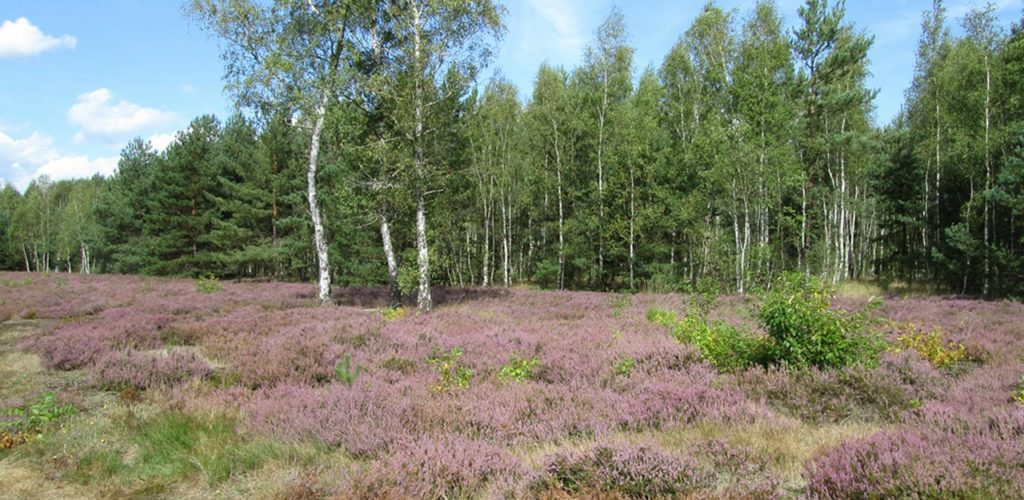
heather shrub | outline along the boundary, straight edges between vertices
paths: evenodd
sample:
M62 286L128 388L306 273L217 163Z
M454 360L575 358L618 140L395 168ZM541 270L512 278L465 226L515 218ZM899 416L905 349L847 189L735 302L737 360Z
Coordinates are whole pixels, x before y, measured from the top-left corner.
M361 373L361 367L357 365L352 366L350 356L347 352L343 357L338 360L335 365L335 379L348 386L352 386L352 385Z
M759 323L773 340L771 351L774 362L798 369L810 367L827 368L844 367L859 364L874 365L885 344L879 336L866 331L868 310L876 305L873 301L860 313L849 313L829 308L834 291L815 278L799 274L790 274L779 279L761 301L758 316Z
M699 443L688 450L689 456L709 466L716 476L716 488L715 497L736 498L778 498L782 480L772 468L770 462L771 458L757 453L752 449L731 444L721 439L714 439Z
M385 370L393 371L404 375L408 375L414 371L416 367L416 362L412 360L394 357L389 357L380 364L380 367Z
M436 349L428 358L428 362L435 366L439 376L439 380L433 389L438 392L446 392L454 388L459 388L464 389L469 387L470 381L474 375L473 370L465 366L459 365L459 359L463 353L463 348L456 347L447 352Z
M539 364L539 359L535 357L527 359L513 356L507 364L503 365L498 375L499 380L507 382L510 381L525 381L533 378L535 370Z
M354 496L362 498L428 498L437 499L460 498L475 498L482 495L490 482L505 481L522 475L521 466L504 450L482 442L470 440L457 435L446 435L438 438L424 437L403 444L388 457L371 466L367 473L357 475L350 487Z
M89 380L96 386L108 388L121 388L130 387L138 389L145 389L157 386L166 386L178 384L187 380L208 378L214 372L207 362L193 352L186 350L176 349L169 351L143 352L135 351L110 351L89 368Z
M948 382L933 366L915 356L889 353L882 357L878 368L856 367L822 370L814 367L799 371L788 371L780 367L757 368L733 374L732 379L751 399L764 401L776 408L805 421L816 423L832 423L850 420L867 421L897 421L905 412L939 396L947 389Z
M813 459L806 465L808 497L817 498L1017 498L1024 489L1024 444L1018 436L1007 439L979 429L963 434L901 428L846 442Z
M352 457L372 457L391 449L414 433L436 423L436 419L423 405L430 400L429 389L419 380L395 384L385 383L373 377L351 387L335 384L317 388L296 384L285 384L255 391L248 398L241 401L240 409L250 430L272 438L298 442L313 440L332 446L340 446ZM438 407L437 412L451 412L450 407Z
M668 452L651 445L634 445L602 444L582 452L571 453L559 452L546 458L542 475L534 480L531 489L540 496L566 494L573 496L591 496L603 494L611 494L627 498L659 498L688 496L713 485L713 474L698 463L685 457Z
M212 339L206 345L207 351L218 360L226 364L222 374L225 379L233 380L247 387L256 388L290 382L317 384L331 380L336 375L335 368L341 348L332 342L329 336L321 332L305 332L289 329L262 336L235 336Z

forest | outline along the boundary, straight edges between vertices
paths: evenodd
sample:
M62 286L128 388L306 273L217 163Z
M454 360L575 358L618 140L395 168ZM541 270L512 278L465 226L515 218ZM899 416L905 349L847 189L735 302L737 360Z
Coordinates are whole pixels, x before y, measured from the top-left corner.
M666 291L695 289L700 283L738 293L763 286L785 271L801 271L833 282L864 279L926 285L943 292L984 296L1020 296L1024 278L1024 36L1020 26L998 26L990 5L951 21L940 0L924 12L914 77L901 113L885 127L873 123L873 90L865 85L873 36L844 21L844 5L812 0L799 9L796 29L786 30L776 5L764 0L746 12L726 11L710 1L657 67L635 68L622 13L611 11L575 68L540 66L530 96L500 77L477 81L502 35L501 7L485 2L460 9L417 12L370 4L315 14L285 2L258 18L196 0L189 13L228 43L225 50L227 90L235 97L240 113L225 119L200 115L162 152L137 139L124 148L114 176L68 181L35 180L23 194L7 185L0 199L0 267L11 270L126 273L333 282L344 286L390 284L395 293L410 293L425 284L499 286L529 284L553 289Z

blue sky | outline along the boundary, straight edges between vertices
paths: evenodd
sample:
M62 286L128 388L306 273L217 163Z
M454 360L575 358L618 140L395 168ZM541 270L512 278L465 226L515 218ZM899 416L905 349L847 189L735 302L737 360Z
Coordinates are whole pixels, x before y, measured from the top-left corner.
M113 173L120 150L133 137L142 136L162 148L195 116L209 112L224 118L233 107L222 91L222 66L217 43L182 14L182 0L1 0L0 5L0 179L23 189L31 179L43 173L57 179ZM703 6L705 0L506 0L508 31L487 77L498 72L518 85L523 96L529 96L539 64L546 62L571 68L578 64L597 27L617 2L624 13L638 71L650 64L656 67ZM912 74L921 13L932 0L847 0L847 20L876 37L870 54L872 75L868 85L881 90L876 102L878 123L887 123L898 111ZM996 0L997 14L1004 28L1021 17L1024 0ZM954 24L974 2L968 0L946 0ZM776 0L789 25L794 24L799 0ZM724 9L737 9L741 20L747 15L753 1L719 0Z

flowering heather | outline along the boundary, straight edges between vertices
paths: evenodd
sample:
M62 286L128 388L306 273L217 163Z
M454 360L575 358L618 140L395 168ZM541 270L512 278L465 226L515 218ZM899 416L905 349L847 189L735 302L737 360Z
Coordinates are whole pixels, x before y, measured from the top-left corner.
M175 409L188 412L227 412L239 416L240 431L249 438L300 444L314 442L353 461L352 477L338 478L347 497L469 497L566 495L774 497L793 488L811 497L904 496L1011 496L1024 488L1021 472L1024 408L1011 399L1024 373L1024 306L1015 303L935 299L890 299L876 313L892 322L913 323L985 356L935 366L913 349L883 354L878 367L791 370L752 368L721 374L691 345L678 342L644 315L652 307L683 314L690 301L678 295L628 295L511 289L435 291L439 307L430 314L383 318L387 291L371 289L336 290L337 307L318 308L309 284L222 282L223 290L201 295L194 281L123 276L39 275L1 274L0 318L43 318L38 335L16 341L51 370L82 370L87 385L103 390L132 387ZM851 422L878 433L772 460L773 442L754 446L727 440L732 429L769 428L778 423L827 432L829 427ZM708 318L758 332L750 300L727 296L708 312ZM434 390L444 380L431 356L459 350L458 365L474 373L467 383ZM529 377L513 380L501 374L511 359L531 360ZM334 367L345 358L360 375L349 384L336 380ZM835 307L857 310L863 301L846 300ZM670 436L690 436L677 444Z
M520 464L505 450L483 442L468 440L458 435L445 435L437 438L427 437L404 443L395 453L373 465L367 474L358 476L350 487L356 496L368 498L469 498L481 495L490 483L510 484L524 474Z
M629 498L654 498L687 496L711 487L714 480L713 472L707 467L687 457L660 449L652 445L599 444L582 452L563 453L559 452L546 458L542 476L534 480L534 489L540 492L547 490L574 495L593 496L605 492L617 493Z
M174 385L190 379L202 379L210 376L212 370L207 363L193 352L176 349L168 352L157 351L153 352L128 351L122 352L110 352L93 365L90 371L90 379L94 385L113 388L128 387L142 389L164 385Z

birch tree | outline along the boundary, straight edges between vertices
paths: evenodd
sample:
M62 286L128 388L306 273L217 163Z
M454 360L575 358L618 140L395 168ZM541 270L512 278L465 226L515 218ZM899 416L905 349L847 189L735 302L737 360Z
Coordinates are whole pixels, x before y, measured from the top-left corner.
M489 0L396 0L390 4L390 11L395 21L395 33L399 51L395 60L404 70L401 99L405 101L409 115L403 122L403 132L412 149L412 189L416 206L416 242L419 285L417 297L418 311L428 312L433 305L430 287L430 268L426 208L431 166L440 163L440 159L428 157L429 141L433 131L432 108L450 96L440 92L442 80L454 74L465 80L472 80L481 67L489 61L491 53L490 42L502 34L501 10Z
M300 123L310 128L307 176L307 199L318 266L318 299L321 305L330 305L331 270L323 219L317 197L317 172L321 141L328 109L336 104L345 82L345 58L349 54L352 32L359 28L360 15L364 15L369 2L358 0L277 0L269 5L249 0L192 0L192 14L207 28L224 40L223 58L226 62L226 88L234 94L240 105L265 113L271 112L275 104L284 102L301 113Z

